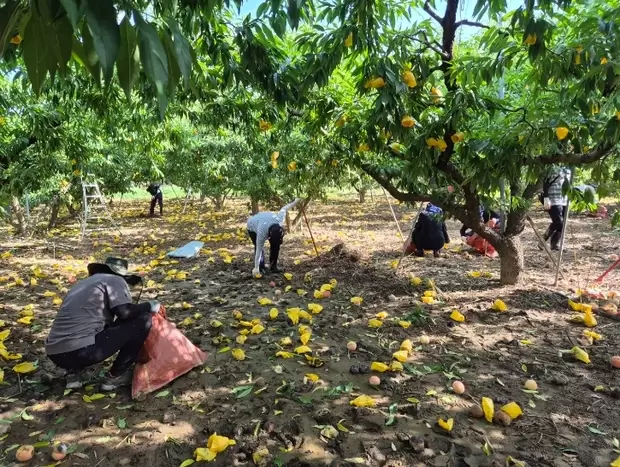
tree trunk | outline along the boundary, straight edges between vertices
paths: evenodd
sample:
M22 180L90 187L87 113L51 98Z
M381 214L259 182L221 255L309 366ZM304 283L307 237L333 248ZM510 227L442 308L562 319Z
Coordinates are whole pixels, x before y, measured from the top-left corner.
M366 188L360 188L362 189L358 190L359 198L359 203L361 204L365 203L367 190Z
M21 236L25 235L27 227L26 225L26 221L23 210L18 197L12 195L11 200L11 216L14 220L10 223L17 229L17 234Z
M226 197L226 195L218 195L210 198L214 205L216 211L220 211L224 208Z
M507 237L502 237L495 247L500 256L500 283L503 285L514 285L519 283L524 269L524 255L521 241L519 236L511 236Z
M259 211L259 203L257 198L253 197L251 197L251 211L252 215L257 214Z
M51 211L50 218L48 224L48 228L50 229L55 227L57 222L59 212L60 208L60 200L56 197L55 197L51 205Z
M298 227L299 227L300 232L302 229L303 211L309 204L311 200L309 199L303 199L298 205L298 210L297 214L293 220L291 222L291 229L294 229Z

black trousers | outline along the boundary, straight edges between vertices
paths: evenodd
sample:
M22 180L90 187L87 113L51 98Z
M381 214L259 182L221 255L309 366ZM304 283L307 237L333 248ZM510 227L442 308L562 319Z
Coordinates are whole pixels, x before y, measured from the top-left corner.
M564 222L566 214L567 207L558 205L552 205L549 211L549 215L551 219L551 223L545 234L545 240L551 238L551 248L558 248L561 240L562 232L564 228Z
M153 216L154 214L156 204L159 204L160 215L163 215L163 194L160 192L153 196L152 198L150 206L150 215Z
M445 244L445 239L441 233L437 233L437 235L433 236L428 235L421 231L413 233L412 238L413 242L416 246L418 253L422 252L425 250L432 250L433 252L437 252L443 248Z
M272 237L268 238L270 245L270 268L275 269L277 265L278 260L281 246L283 242L283 234L282 236ZM256 244L257 236L255 232L249 231L248 232L254 246L254 254L256 254L256 250L257 246ZM260 271L264 270L265 264L265 260L261 251L260 266ZM262 248L262 244L260 247Z
M101 362L119 352L113 364L110 373L115 376L127 371L136 361L139 353L150 331L152 323L152 313L143 313L131 319L125 320L115 320L113 324L102 331L95 336L95 344L69 352L47 356L55 365L66 370L77 371Z

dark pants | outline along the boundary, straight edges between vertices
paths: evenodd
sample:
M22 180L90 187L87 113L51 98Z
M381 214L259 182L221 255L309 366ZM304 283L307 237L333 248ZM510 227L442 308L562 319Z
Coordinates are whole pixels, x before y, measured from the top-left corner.
M549 215L551 219L551 223L544 236L545 240L551 239L551 248L555 250L559 249L559 245L561 240L562 232L564 228L564 221L566 214L567 206L552 205L549 211Z
M272 236L268 238L270 245L270 269L276 269L280 251L280 248L283 242L283 234L281 235ZM256 252L257 247L256 243L257 237L255 232L247 231L250 237L254 246L254 255ZM260 270L263 271L265 266L265 260L261 251L260 266Z
M153 216L154 214L156 204L159 204L160 215L163 215L163 193L159 192L152 198L150 206L150 215Z
M424 256L424 250L432 250L436 254L444 247L445 243L445 239L441 233L437 233L436 237L428 235L421 231L413 233L412 238L413 242L416 246L418 256Z
M128 320L115 320L113 324L102 331L95 336L95 344L69 352L47 356L54 364L66 370L77 371L101 362L119 352L109 373L116 376L128 370L136 361L139 353L151 329L152 319L151 313L144 313Z

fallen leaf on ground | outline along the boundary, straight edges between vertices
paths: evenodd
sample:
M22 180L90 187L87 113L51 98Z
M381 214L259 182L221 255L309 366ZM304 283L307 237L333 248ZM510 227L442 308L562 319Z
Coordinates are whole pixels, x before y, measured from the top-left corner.
M493 304L491 308L496 311L503 312L507 311L507 305L500 299L496 299Z
M453 310L450 316L451 319L457 322L464 322L466 317L457 310Z
M351 401L350 400L350 405L352 405L358 407L374 407L376 403L374 399L372 397L365 395L361 395L356 398Z
M506 404L499 409L509 415L512 420L516 419L517 418L523 414L522 410L519 405L515 402L511 402L507 404Z
M487 397L483 397L481 401L481 407L482 407L485 418L489 423L492 423L493 419L494 411L494 405L493 400Z
M453 430L454 422L453 418L449 418L448 420L444 420L440 418L439 420L438 418L438 425L445 430L449 432Z

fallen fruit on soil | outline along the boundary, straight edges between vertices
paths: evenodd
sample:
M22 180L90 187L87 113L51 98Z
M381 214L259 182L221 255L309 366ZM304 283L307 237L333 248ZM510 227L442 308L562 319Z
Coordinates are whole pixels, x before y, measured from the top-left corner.
M64 444L60 444L56 446L55 446L52 451L51 456L53 460L57 461L61 460L65 458L67 453L67 446Z
M273 281L272 280L269 284L269 286L273 288L274 287L276 286L276 283Z
M20 462L26 462L32 459L35 450L33 446L31 445L21 445L17 450L15 455L16 459Z
M457 380L452 383L452 387L453 391L457 394L463 394L465 391L465 386L462 382Z
M524 386L527 390L531 390L534 391L538 389L538 387L537 382L531 379L525 381Z
M323 298L330 298L331 296L331 292L327 290L323 292Z
M381 381L379 377L375 375L374 375L369 378L369 384L373 386L377 386L380 385Z
M428 336L424 335L422 336L420 336L419 340L420 344L429 344L430 342L430 338Z
M357 345L356 342L352 341L349 341L347 344L347 349L350 351L355 351L357 349Z
M620 356L613 356L611 359L611 363L614 368L620 369Z
M477 405L474 405L470 410L470 415L474 418L480 419L484 417L484 413L482 409L482 408Z
M496 412L494 418L495 421L501 424L506 427L510 425L512 421L512 418L506 413L500 410L501 411Z

